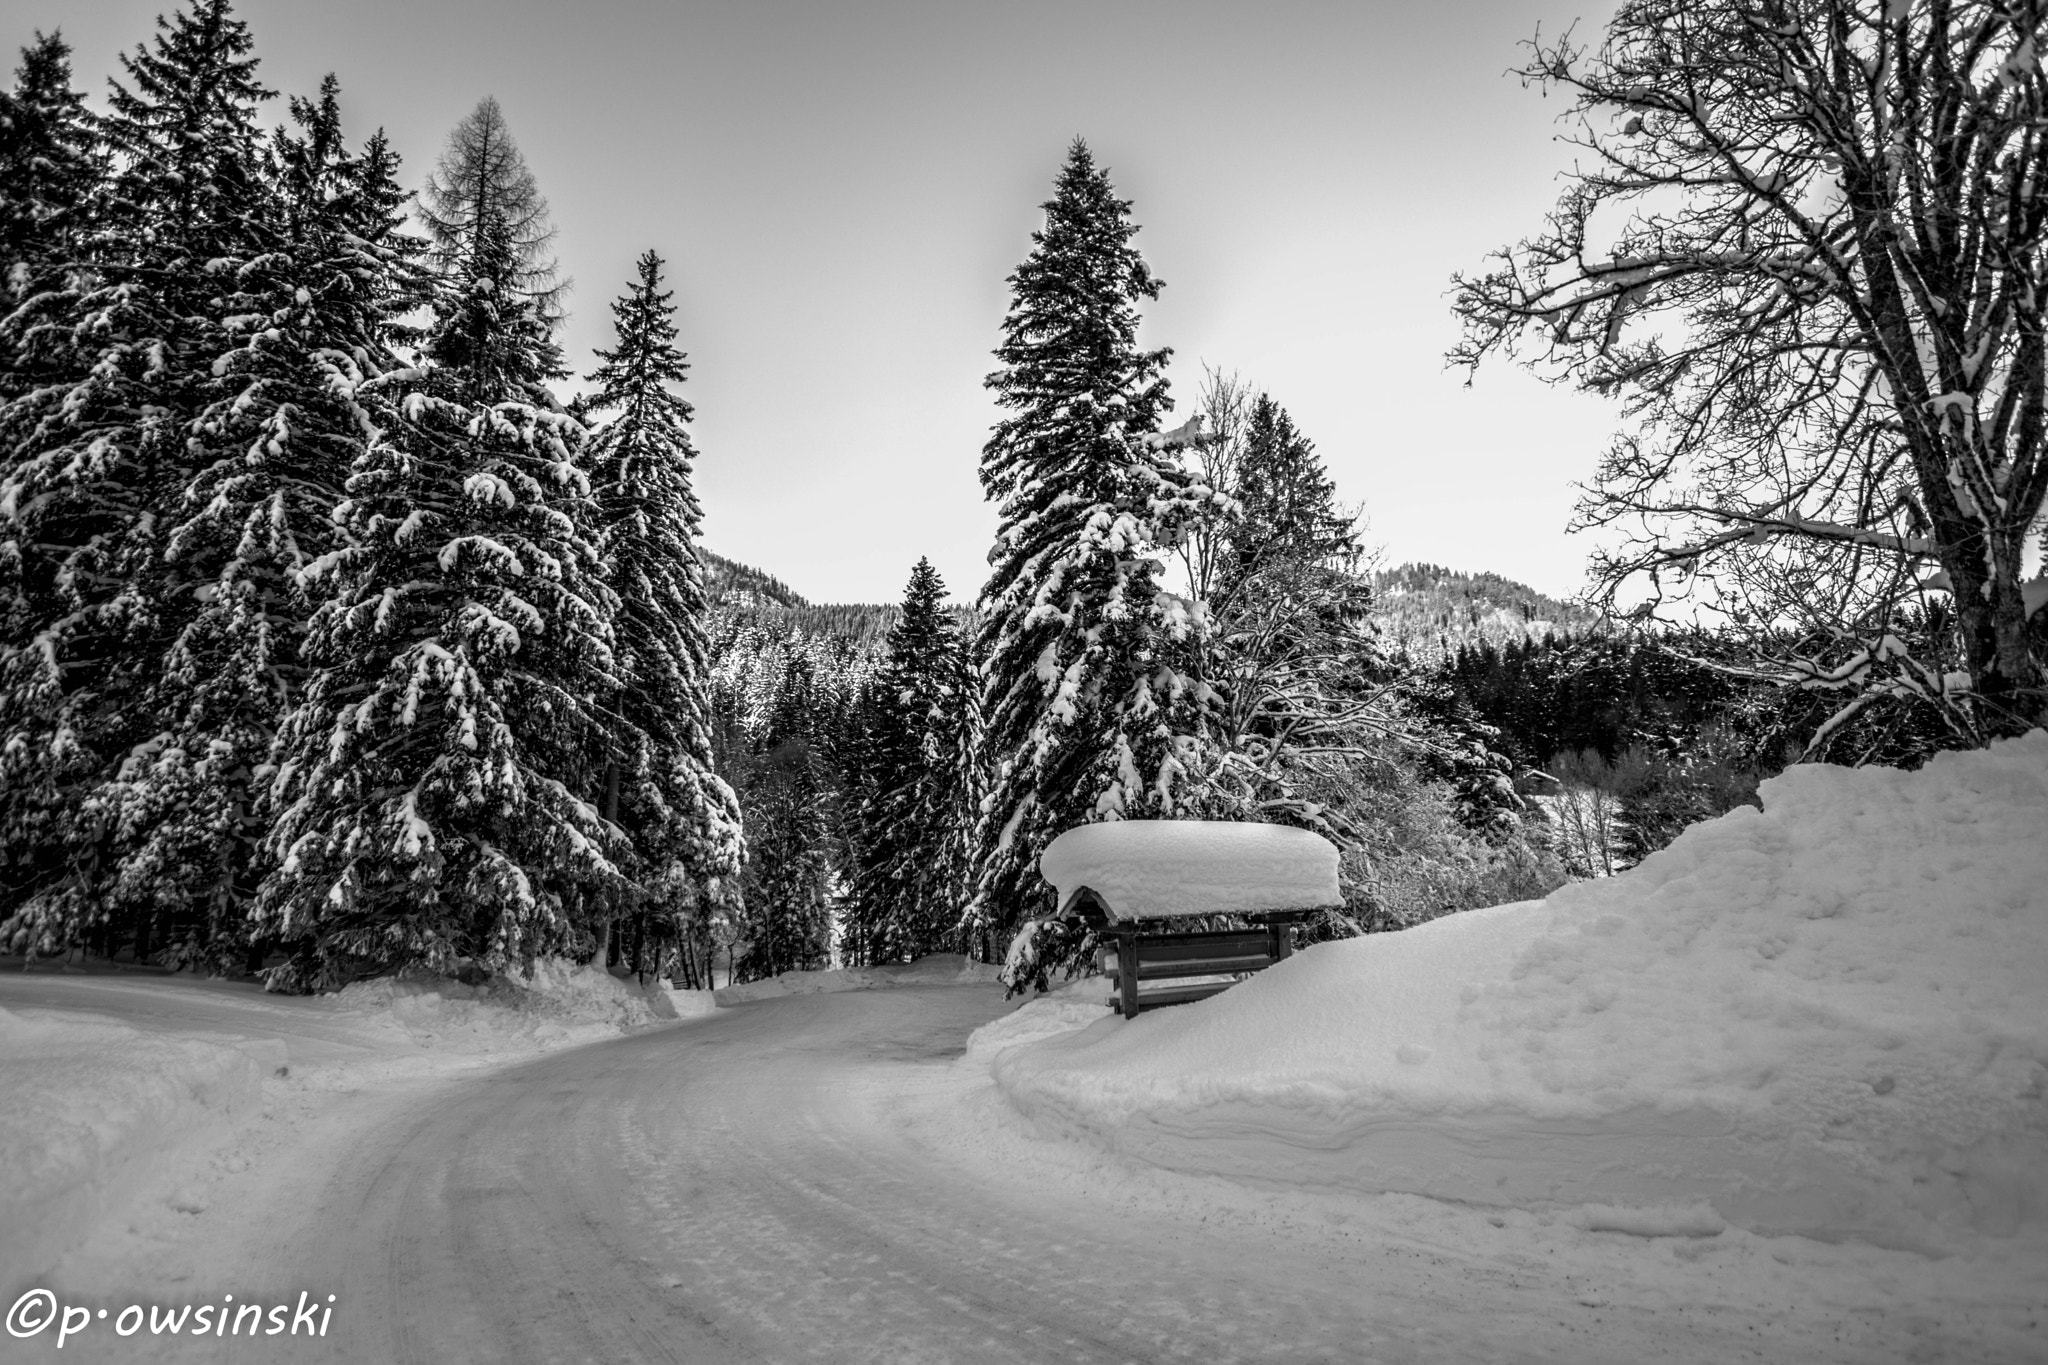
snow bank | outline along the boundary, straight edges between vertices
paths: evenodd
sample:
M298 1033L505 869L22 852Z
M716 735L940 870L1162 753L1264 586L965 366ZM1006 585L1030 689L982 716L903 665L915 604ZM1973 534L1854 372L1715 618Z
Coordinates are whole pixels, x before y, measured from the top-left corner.
M711 990L690 990L666 986L665 991L668 1005L677 1019L688 1020L706 1017L714 1013L718 1007L715 992Z
M930 954L911 963L875 967L786 972L775 977L717 989L715 996L718 1005L727 1006L786 996L924 985L951 985L995 982L1001 969L997 965L971 962L961 954Z
M284 1047L275 1041L226 1044L145 1032L108 1020L65 1012L0 1010L0 1173L0 1290L28 1284L85 1237L102 1213L120 1206L140 1184L194 1138L223 1130L260 1097L263 1077L285 1063Z
M1295 909L1339 904L1338 851L1330 842L1308 831L1270 824L1204 821L1113 821L1074 828L1056 837L1041 856L1040 873L1057 888L1061 905L1081 887L1092 888L1118 920L1165 916Z
M1403 932L1315 946L1211 1000L997 1052L991 1067L1001 1089L1042 1128L1074 1133L1169 1168L1525 1207L1586 1206L1599 1227L1700 1230L1718 1219L1752 1230L1930 1249L1966 1233L2007 1234L2048 1223L2048 757L2048 734L2038 732L1983 752L1940 756L1919 772L1803 766L1763 785L1764 805L1697 826L1628 874L1564 888L1547 900L1460 914Z
M673 994L657 982L644 989L601 968L542 958L534 963L531 979L511 973L474 986L436 976L407 974L358 982L329 997L340 1011L365 1016L384 1016L415 1043L436 1050L483 1053L529 1050L595 1040L680 1017Z
M999 1053L1014 1047L1060 1036L1118 1017L1104 1001L1104 982L1099 976L1070 983L1056 991L1029 1000L1011 1012L975 1030L968 1039L962 1064L987 1064Z

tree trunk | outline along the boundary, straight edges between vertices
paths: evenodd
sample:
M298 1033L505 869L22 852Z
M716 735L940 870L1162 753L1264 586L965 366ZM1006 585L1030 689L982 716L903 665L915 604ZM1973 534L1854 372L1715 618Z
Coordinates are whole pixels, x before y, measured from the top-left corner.
M152 908L146 907L137 910L134 921L134 961L139 965L145 962L151 950L151 929L154 912Z
M611 916L607 915L600 920L596 932L596 948L592 961L602 970L609 970L614 953ZM616 759L607 762L606 777L606 821L615 827L617 822L620 787L620 769Z

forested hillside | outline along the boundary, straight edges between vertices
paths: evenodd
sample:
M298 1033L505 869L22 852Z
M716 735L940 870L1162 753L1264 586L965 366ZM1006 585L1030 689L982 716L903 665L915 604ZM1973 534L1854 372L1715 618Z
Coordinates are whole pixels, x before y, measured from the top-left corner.
M1459 572L1435 564L1415 563L1372 572L1373 616L1389 646L1421 662L1440 663L1464 647L1484 645L1500 646L1570 634L1585 634L1603 629L1603 615L1580 604L1560 601L1493 572Z
M1441 663L1463 648L1596 633L1605 628L1602 614L1581 604L1562 602L1494 572L1461 572L1432 564L1405 564L1392 569L1370 571L1365 578L1371 589L1370 614L1385 646L1420 662ZM730 617L783 625L805 634L842 642L859 653L873 653L897 618L896 604L813 604L771 573L705 551L707 594L714 608Z
M735 562L708 550L703 550L707 595L712 605L733 608L754 607L804 608L810 606L807 600L772 575L760 570Z

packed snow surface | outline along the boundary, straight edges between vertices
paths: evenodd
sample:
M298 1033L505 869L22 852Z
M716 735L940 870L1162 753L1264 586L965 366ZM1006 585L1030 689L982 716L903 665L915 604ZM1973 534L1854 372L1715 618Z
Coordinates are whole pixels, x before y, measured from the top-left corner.
M0 1189L0 1286L12 1285L47 1265L86 1235L98 1218L127 1199L165 1153L197 1134L221 1131L259 1098L265 1073L285 1064L281 1044L225 1044L201 1039L158 1036L109 1020L48 1010L0 1010L0 1168L8 1174Z
M990 1062L1104 1016L1100 978L1014 1008L997 984L815 993L540 1053L511 1020L499 1054L422 1046L384 1011L343 1011L334 997L270 997L245 985L133 974L0 971L0 1008L108 1012L156 1042L262 1033L289 1052L289 1076L270 1074L227 1142L172 1164L51 1268L7 1287L46 1286L70 1313L104 1308L55 1360L644 1360L1119 1362L1135 1360L1402 1362L1798 1361L1803 1365L2033 1365L2047 1357L2042 1244L1987 1238L1951 1257L1724 1230L1709 1210L1596 1204L1546 1212L1179 1174L1026 1128L990 1079ZM124 1305L296 1303L335 1295L332 1331L316 1344L224 1342L214 1333L117 1335ZM56 1331L13 1347L25 1361L53 1351Z
M950 985L997 981L999 969L996 965L970 962L963 954L931 954L906 964L786 972L770 978L719 988L714 993L717 1005L730 1006L779 997L924 985Z
M0 1171L0 1286L15 1284L59 1261L101 1222L156 1188L175 1210L196 1204L182 1177L277 1092L306 1088L322 1094L401 1074L432 1074L619 1035L714 1009L709 993L647 989L592 967L541 959L530 976L501 977L475 986L429 977L380 977L319 998L267 996L255 987L137 975L9 974L7 997L66 1002L62 1008L0 1008Z
M1040 871L1057 888L1062 906L1077 891L1087 886L1105 901L1112 919L1125 920L1168 916L1295 909L1339 904L1338 851L1330 842L1308 831L1270 824L1203 821L1116 821L1077 827L1055 838L1041 856Z
M1411 930L1315 946L1205 1003L1094 1024L996 1052L991 1069L1003 1091L1042 1130L1079 1135L1129 1156L1184 1170L1367 1192L1393 1191L1522 1208L1578 1207L1587 1227L1703 1236L1724 1222L1751 1230L1938 1250L1965 1236L2040 1233L2048 1215L2048 732L2036 732L1985 751L1940 756L1919 771L1801 766L1762 785L1763 811L1747 808L1697 826L1634 870L1532 902L1451 916Z

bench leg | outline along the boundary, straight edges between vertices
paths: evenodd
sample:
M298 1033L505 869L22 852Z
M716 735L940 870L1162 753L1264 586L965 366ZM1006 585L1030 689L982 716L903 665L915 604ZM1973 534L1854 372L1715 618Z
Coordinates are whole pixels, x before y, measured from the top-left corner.
M1272 941L1271 952L1272 958L1277 962L1290 956L1292 951L1291 940L1291 924L1286 921L1270 921L1269 926Z
M1139 1011L1138 1000L1138 973L1137 934L1131 931L1122 931L1116 935L1118 958L1118 974L1120 993L1119 1011L1125 1019L1134 1018Z

